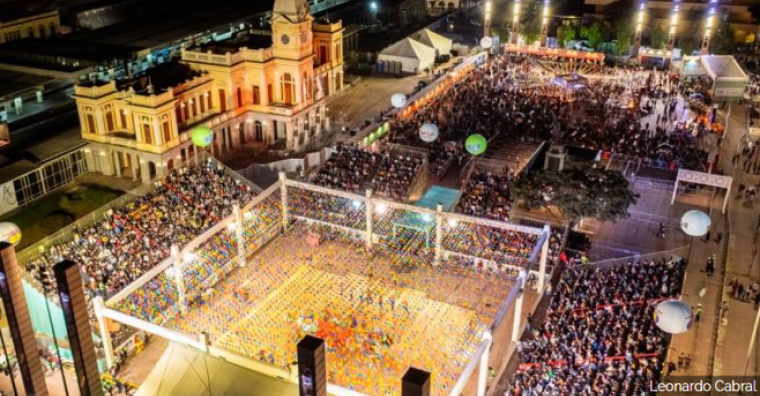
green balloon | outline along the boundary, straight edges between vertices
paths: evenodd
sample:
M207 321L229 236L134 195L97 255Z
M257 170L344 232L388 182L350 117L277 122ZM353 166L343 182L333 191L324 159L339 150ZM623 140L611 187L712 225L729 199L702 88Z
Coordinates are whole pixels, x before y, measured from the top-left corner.
M487 147L487 139L480 134L473 134L468 137L465 142L465 148L470 154L475 155L479 155L485 152Z
M201 126L194 129L191 134L191 139L194 145L199 147L204 148L210 145L213 141L214 133L211 129L205 126Z

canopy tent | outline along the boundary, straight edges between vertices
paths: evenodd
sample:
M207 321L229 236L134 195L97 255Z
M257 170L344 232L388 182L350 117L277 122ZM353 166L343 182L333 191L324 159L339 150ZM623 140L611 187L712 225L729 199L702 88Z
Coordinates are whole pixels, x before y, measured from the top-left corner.
M713 97L718 100L725 99L739 99L743 97L746 86L749 80L746 74L733 56L721 55L706 55L693 57L688 56L684 58L681 69L681 74L688 77L710 77L713 82Z
M453 40L436 33L429 29L424 29L419 31L411 36L412 39L436 50L436 56L438 56L450 54L452 48Z
M417 74L423 71L427 68L432 68L435 62L436 54L435 49L410 38L407 38L394 44L380 52L378 59L379 62L397 62L401 64L401 71L407 73L412 73Z
M138 390L135 396L171 396L175 395L192 396L298 396L298 386L294 383L255 372L204 353L198 350L175 343L171 343Z

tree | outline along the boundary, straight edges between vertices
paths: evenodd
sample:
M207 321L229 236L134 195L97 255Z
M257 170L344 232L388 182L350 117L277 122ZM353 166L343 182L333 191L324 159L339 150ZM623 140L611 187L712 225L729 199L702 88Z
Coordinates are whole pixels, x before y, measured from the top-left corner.
M650 44L652 48L657 49L664 49L667 43L668 35L662 28L658 23L652 30L650 36Z
M617 24L616 35L616 44L615 51L616 55L621 56L627 54L632 43L632 32L630 20L622 20Z
M736 44L734 30L729 23L720 22L711 40L709 50L711 54L722 55L729 55L735 52L737 46Z
M590 47L597 51L599 46L604 40L603 36L603 32L602 25L598 22L594 22L593 24L587 27L585 25L581 30L581 37L587 40Z
M592 168L578 169L574 168L564 170L560 172L552 171L536 171L523 176L516 180L513 186L512 193L519 207L526 210L558 208L570 222L576 222L586 217L595 218L601 221L615 221L629 217L628 208L637 202L639 195L629 190L629 183L621 173L614 171L608 171L602 168Z
M678 47L681 51L682 55L686 55L690 56L699 46L702 33L700 24L691 24L691 26L685 33L678 35Z
M540 39L541 30L540 21L536 18L532 18L526 21L525 21L521 28L521 34L526 45L530 45Z
M560 48L564 48L567 42L571 41L575 39L576 35L575 27L567 25L560 25L557 31L557 35L558 45Z

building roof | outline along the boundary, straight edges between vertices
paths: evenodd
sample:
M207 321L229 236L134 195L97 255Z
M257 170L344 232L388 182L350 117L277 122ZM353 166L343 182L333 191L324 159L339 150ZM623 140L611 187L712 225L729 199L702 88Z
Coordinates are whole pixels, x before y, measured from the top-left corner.
M127 90L131 87L138 93L147 93L149 84L153 86L154 92L158 93L175 86L185 81L201 75L201 72L193 70L187 65L177 61L173 61L156 66L145 71L129 79L119 81L117 84L119 90Z
M135 394L137 396L172 396L176 395L191 396L203 396L211 394L217 396L299 396L299 390L296 384L286 380L275 378L249 370L191 348L172 342Z
M273 0L235 0L215 1L185 0L180 9L176 2L157 2L156 7L146 14L142 13L137 17L113 25L90 31L76 32L66 36L85 42L95 42L146 49L154 49L161 48L176 41L183 40L193 35L222 28L231 24L242 22L272 9Z
M9 22L49 12L45 10L33 10L27 9L22 1L18 1L4 2L0 1L0 23Z
M65 36L48 40L26 39L13 41L0 45L0 59L15 64L25 64L31 66L49 67L54 70L78 70L87 66L82 64L77 66L76 62L96 63L119 58L128 58L137 52L137 48L98 42L92 42L82 41ZM62 63L59 59L65 59L67 63Z
M747 82L748 78L746 74L738 64L733 56L721 55L709 55L701 57L702 64L707 72L713 79L720 78L731 78L742 79Z
M423 60L435 57L435 49L408 37L394 44L380 52L380 55L413 58Z
M245 47L249 49L255 49L268 48L272 46L272 40L271 36L261 35L246 35L239 37L234 37L227 40L207 43L201 46L199 50L203 52L211 51L216 54L237 53L241 47Z
M0 99L7 97L13 97L25 92L32 90L36 91L41 87L48 83L49 83L55 80L50 77L40 76L5 70L0 70Z
M448 53L451 49L453 41L452 40L437 33L429 29L423 29L411 36L415 40L421 43L438 50L440 54Z

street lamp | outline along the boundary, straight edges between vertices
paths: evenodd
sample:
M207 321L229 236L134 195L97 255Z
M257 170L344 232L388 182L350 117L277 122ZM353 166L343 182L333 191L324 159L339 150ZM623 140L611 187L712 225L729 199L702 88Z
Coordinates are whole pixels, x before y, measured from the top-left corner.
M712 35L713 29L713 25L718 4L718 0L710 0L709 5L708 14L706 22L705 32L704 34L700 52L701 55L707 55L709 52L709 46Z
M646 10L646 0L640 0L637 13L636 22L634 36L634 41L633 48L631 56L633 59L638 58L641 43L643 26L644 14Z
M545 0L544 3L542 13L542 19L541 34L539 46L542 47L546 46L546 42L548 34L549 11L550 7L550 0Z
M512 28L512 32L510 40L512 44L517 44L518 40L519 33L520 11L520 0L515 0L514 7L514 11Z
M484 30L483 37L489 37L490 35L491 23L491 0L486 0L484 7Z
M679 15L680 7L680 0L676 0L673 4L673 9L672 7L667 46L667 51L672 51L674 48L674 44Z
M372 12L376 12L378 10L378 6L377 2L374 1L370 3L370 9Z

